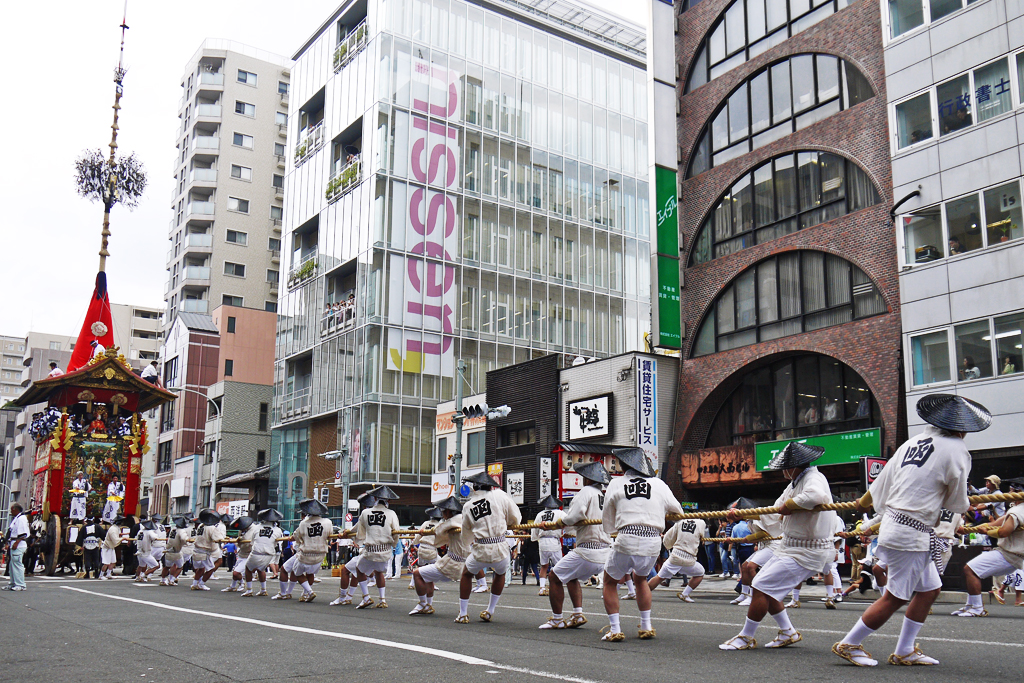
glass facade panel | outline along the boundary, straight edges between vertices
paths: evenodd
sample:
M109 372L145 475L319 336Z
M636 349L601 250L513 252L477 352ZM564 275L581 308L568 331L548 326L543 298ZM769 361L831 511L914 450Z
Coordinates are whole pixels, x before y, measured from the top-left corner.
M920 385L950 381L950 361L947 331L940 331L917 336L911 338L913 376L913 385Z
M931 109L931 93L925 93L897 105L896 106L897 143L900 149L934 137Z
M1009 375L1024 371L1024 356L1022 350L1024 346L1024 313L1019 312L1009 315L995 318L994 322L997 368L999 375Z
M993 376L993 370L990 325L988 319L954 326L954 334L958 374L958 380L967 381Z

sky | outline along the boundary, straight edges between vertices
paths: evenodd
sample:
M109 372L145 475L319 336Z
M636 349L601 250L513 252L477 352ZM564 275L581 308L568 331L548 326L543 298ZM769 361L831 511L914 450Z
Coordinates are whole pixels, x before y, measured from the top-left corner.
M0 58L13 68L8 83L8 99L20 106L7 106L0 117L7 135L7 161L0 171L0 181L8 193L0 224L0 280L8 293L0 310L0 334L24 336L30 331L75 335L80 328L96 274L103 207L78 196L74 184L74 161L84 149L100 149L107 157L114 95L113 70L118 62L123 0L59 1L46 3L7 3L2 13L7 30L0 46ZM175 2L129 0L124 64L128 67L119 121L118 154L137 153L148 174L148 188L134 212L116 205L112 213L107 272L111 301L162 309L172 190L180 81L185 65L206 38L228 39L290 57L339 4L342 0L179 0ZM644 23L650 0L576 0Z

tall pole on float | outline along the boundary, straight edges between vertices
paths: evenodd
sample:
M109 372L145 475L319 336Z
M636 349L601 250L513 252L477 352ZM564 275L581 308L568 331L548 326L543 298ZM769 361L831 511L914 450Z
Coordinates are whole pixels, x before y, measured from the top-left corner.
M121 107L120 102L123 92L123 80L126 73L123 62L125 38L125 34L129 27L126 22L127 0L125 2L122 24L120 26L122 32L120 48L119 63L114 74L114 81L116 85L113 109L112 136L109 144L110 154L108 161L109 169L106 190L103 197L104 209L103 229L101 235L101 247L99 252L99 272L105 272L106 259L109 255L108 246L108 239L111 234L109 227L110 223L110 211L117 198L116 159L118 124L118 115Z

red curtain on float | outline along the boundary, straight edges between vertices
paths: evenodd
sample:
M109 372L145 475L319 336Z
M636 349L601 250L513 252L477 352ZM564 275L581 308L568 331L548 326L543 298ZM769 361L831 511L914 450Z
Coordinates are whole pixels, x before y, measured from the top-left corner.
M93 353L91 342L95 340L106 348L114 346L111 311L107 289L106 274L102 271L97 274L95 286L85 319L68 365L68 371L73 371L85 366L92 357ZM101 335L96 334L93 328L97 323L102 323L105 329Z

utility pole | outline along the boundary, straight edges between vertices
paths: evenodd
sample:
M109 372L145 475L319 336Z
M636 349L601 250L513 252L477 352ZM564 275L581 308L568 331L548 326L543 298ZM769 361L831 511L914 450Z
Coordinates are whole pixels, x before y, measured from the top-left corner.
M464 378L463 374L466 368L465 362L460 358L457 363L456 392L456 396L455 413L453 417L456 427L456 436L455 453L453 458L454 464L454 480L452 483L457 494L461 484L462 444L463 423L464 419L463 408L463 384Z

